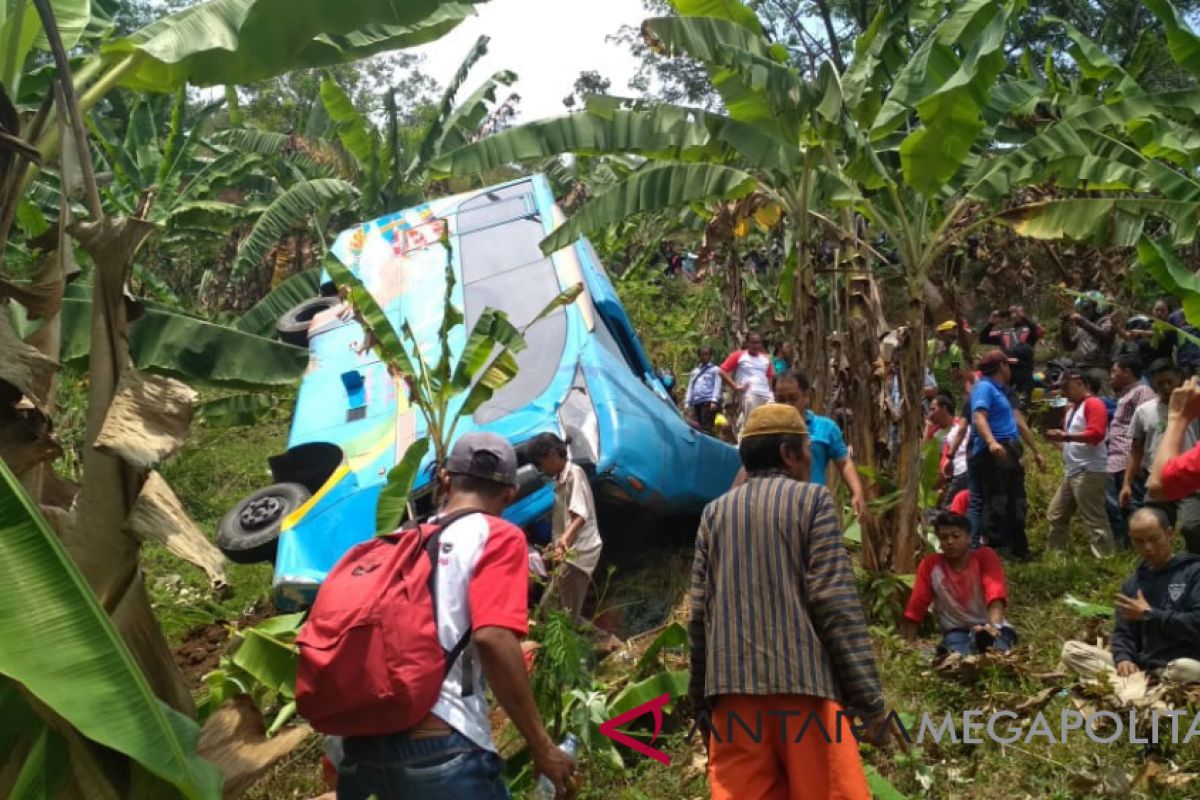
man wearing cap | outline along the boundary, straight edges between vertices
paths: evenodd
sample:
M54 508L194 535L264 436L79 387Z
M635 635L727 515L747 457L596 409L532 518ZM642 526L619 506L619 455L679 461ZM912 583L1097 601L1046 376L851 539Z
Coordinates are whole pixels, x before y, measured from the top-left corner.
M509 442L493 434L472 431L457 441L439 478L448 501L440 516L446 518L463 513L441 532L436 588L438 636L448 652L469 629L472 640L447 674L438 699L429 714L413 729L385 736L349 737L343 740L344 755L338 767L338 799L343 800L397 800L414 797L457 797L501 800L509 796L501 777L502 761L493 742L486 693L487 685L528 744L537 771L551 779L561 797L575 764L553 741L540 719L527 676L520 640L528 631L527 600L528 562L524 533L499 516L517 495L516 456Z
M697 536L690 588L691 698L708 741L710 795L716 800L739 798L802 797L868 800L870 796L853 734L842 707L866 718L868 732L878 740L888 719L872 646L832 497L826 487L807 482L810 458L807 426L797 408L773 402L750 413L738 449L749 479L705 507ZM763 736L751 736L736 724L738 717L753 728L761 720Z
M949 392L953 382L953 373L962 363L962 350L957 341L959 327L955 321L949 320L938 325L935 338L929 342L927 353L930 366L939 392Z
M1063 445L1064 477L1048 509L1049 534L1047 548L1061 552L1067 551L1070 520L1078 510L1088 533L1092 554L1097 558L1109 555L1113 552L1113 540L1105 503L1108 455L1106 443L1108 416L1104 402L1094 395L1086 375L1077 368L1065 372L1063 388L1065 396L1072 404L1067 411L1064 428L1045 431L1045 439Z
M985 544L1018 560L1028 560L1030 555L1025 531L1027 508L1022 460L1023 453L1017 416L1005 388L1011 376L1011 359L1000 349L983 354L977 365L981 376L972 390L970 400L970 418L973 437L968 463L970 492L979 496L981 509L978 527L973 533L973 544Z

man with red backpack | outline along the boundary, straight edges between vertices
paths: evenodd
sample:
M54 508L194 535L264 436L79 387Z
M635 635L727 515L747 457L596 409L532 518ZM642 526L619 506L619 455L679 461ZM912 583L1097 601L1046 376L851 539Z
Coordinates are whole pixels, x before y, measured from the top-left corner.
M448 500L439 516L420 526L373 539L350 550L326 579L298 641L301 654L297 683L299 712L320 732L344 737L337 789L338 800L413 800L438 796L503 800L509 795L500 777L502 764L492 739L484 681L527 742L537 771L551 779L560 797L575 767L571 758L557 747L542 723L528 681L520 641L527 633L527 548L523 532L499 516L516 496L516 456L509 442L490 433L467 433L455 444L440 479Z

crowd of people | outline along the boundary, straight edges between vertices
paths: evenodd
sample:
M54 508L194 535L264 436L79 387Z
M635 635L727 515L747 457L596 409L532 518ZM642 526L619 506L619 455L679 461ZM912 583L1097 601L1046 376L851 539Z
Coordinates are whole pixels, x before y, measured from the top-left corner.
M1042 426L1041 440L1060 448L1064 475L1047 512L1047 551L1067 552L1072 517L1081 517L1090 553L1099 559L1127 547L1141 558L1117 598L1115 631L1110 649L1071 640L1062 645L1062 664L1085 676L1126 679L1145 671L1162 680L1200 680L1200 387L1188 356L1192 333L1182 326L1144 330L1105 314L1101 299L1085 295L1062 320L1061 344L1068 348L1053 382L1037 374L1037 351L1047 332L1018 306L992 314L977 336L986 350L968 366L962 321L942 322L929 348L926 438L941 443L942 506L930 519L940 551L921 560L899 629L901 640L916 641L932 609L943 657L966 656L1014 648L1020 638L1010 620L1005 563L1033 558L1027 535L1026 461L1045 467L1037 436L1027 422L1040 388L1061 394L1061 421ZM713 800L749 797L871 797L856 744L863 734L883 743L890 718L831 483L844 482L854 514L869 514L865 489L839 423L812 410L812 385L785 344L769 353L761 334L717 362L710 347L701 348L683 400L695 427L736 441L742 468L728 491L705 507L696 536L689 594L690 702L703 726ZM491 733L485 684L528 743L535 768L563 798L577 766L546 732L527 680L530 574L549 574L524 533L499 517L516 492L516 454L505 439L471 432L456 442L441 477L446 502L440 514L419 527L430 539L431 572L416 575L432 596L433 618L421 631L445 655L446 671L411 673L408 679L427 684L430 706L400 707L414 723L401 730L327 730L337 762L338 798L506 797ZM588 478L558 435L542 434L528 454L555 486L551 545L545 553L555 565L544 599L579 621L603 544ZM330 582L371 569L353 550L323 587L309 622L346 618L346 608L323 609ZM404 593L380 592L370 601L393 612L371 616L382 629L415 624ZM313 656L301 636L302 677L336 670L337 643ZM732 735L732 719L761 721L759 737ZM343 686L357 696L373 683L368 669ZM1159 303L1152 315L1163 322L1173 319L1168 304ZM726 391L737 399L733 424L727 421ZM390 688L380 703L391 710L398 703ZM315 701L298 691L302 714ZM1188 552L1175 551L1177 528ZM304 714L321 731L321 715Z

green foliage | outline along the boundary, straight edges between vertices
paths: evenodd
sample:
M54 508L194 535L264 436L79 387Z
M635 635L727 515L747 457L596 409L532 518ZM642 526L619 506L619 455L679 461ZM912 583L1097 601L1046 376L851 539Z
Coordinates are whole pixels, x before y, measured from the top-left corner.
M235 276L247 271L262 260L272 245L290 231L297 222L306 220L325 211L338 204L347 203L359 193L350 182L334 178L317 178L296 183L273 201L254 225L249 236L240 247L234 269Z
M646 270L627 273L615 286L653 364L671 367L682 389L686 389L688 372L695 366L699 347L706 345L714 347L714 358L722 357L729 344L726 331L727 312L724 307L715 280L693 285L682 279L670 280Z
M0 550L0 574L8 585L22 590L0 593L0 616L6 620L8 644L0 651L0 674L16 681L85 736L126 755L191 798L219 798L221 779L218 771L195 755L199 732L197 725L157 699L114 625L50 527L5 464L0 461L0 528L5 544Z
M1083 601L1068 593L1063 598L1063 603L1074 611L1082 616L1095 616L1111 618L1116 610L1112 607Z
M202 86L248 83L294 70L353 61L381 52L415 46L441 37L469 15L476 0L440 1L398 4L384 0L353 0L333 5L316 0L299 5L291 0L211 0L163 17L131 35L108 44L101 50L107 58L137 55L135 66L123 78L122 85L139 90L168 91L185 83Z
M292 386L309 362L306 350L151 305L145 309L145 316L131 326L129 345L134 364L139 369L210 384L244 388ZM82 363L89 355L91 339L91 287L85 284L71 284L63 302L60 359L63 364ZM26 321L18 321L17 332L26 337L39 327Z
M859 575L859 591L869 623L889 631L894 631L900 620L915 580L915 575L896 575L889 573L868 573L864 571Z
M32 50L49 51L49 45L42 29L39 16L31 0L4 0L0 5L0 85L13 99L19 96L23 70ZM91 18L91 3L87 0L55 0L50 3L65 49L73 48L82 37Z
M237 632L232 650L221 658L218 668L204 676L205 693L198 705L198 717L202 721L237 694L250 694L260 708L269 707L278 699L279 710L271 727L273 732L295 714L294 689L299 651L293 642L305 618L304 612L270 618L254 626Z
M382 533L391 532L397 528L401 520L411 516L408 505L412 487L419 473L420 465L429 451L430 439L420 438L411 443L398 463L388 472L386 484L380 494L376 510L376 530Z
M647 648L639 659L634 674L635 678L646 678L649 672L659 664L659 656L665 649L684 648L688 647L688 637L686 628L678 623L671 623L660 632Z
M205 401L196 407L196 419L202 424L211 428L249 426L259 423L270 414L279 410L283 402L278 396L264 393L248 393L227 396Z
M550 610L531 630L531 639L540 645L536 655L535 668L531 676L531 687L541 716L552 736L558 741L567 732L563 727L563 716L567 705L565 699L573 690L591 689L591 647L585 636L578 630L569 614L559 610Z
M741 170L714 165L667 165L640 170L588 205L542 242L543 252L551 253L564 247L588 232L599 229L633 215L687 206L693 203L704 203L715 199L732 200L743 197L755 189L756 183L753 176Z

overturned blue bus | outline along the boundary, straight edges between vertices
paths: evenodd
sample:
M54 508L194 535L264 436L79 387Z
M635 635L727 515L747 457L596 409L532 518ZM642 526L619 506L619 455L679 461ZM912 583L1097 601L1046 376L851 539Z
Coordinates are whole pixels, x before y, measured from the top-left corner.
M522 452L522 445L546 430L570 438L571 458L589 470L598 501L634 504L665 514L696 512L730 485L739 464L734 447L694 430L680 414L662 386L592 246L584 239L545 257L538 243L564 221L544 177L537 175L490 188L435 200L352 228L339 236L331 252L363 281L396 326L407 319L422 346L436 347L445 290L445 264L449 255L457 278L454 300L467 317L451 344L461 351L466 334L486 307L502 308L519 328L562 291L581 282L586 289L575 301L530 327L516 378L460 424L458 431L487 430L508 438L521 457L521 492L505 516L524 527L548 515L554 494ZM425 434L423 419L408 403L404 384L391 376L372 351L362 349L364 333L324 275L321 296L292 309L280 319L280 335L310 348L310 362L298 394L286 452L268 459L275 484L251 494L225 515L218 530L218 545L235 562L275 561L275 603L285 609L309 604L325 575L347 549L374 534L375 505L387 474L412 440ZM430 469L422 469L415 497L431 498L433 487ZM450 251L441 244L442 232L449 233Z

